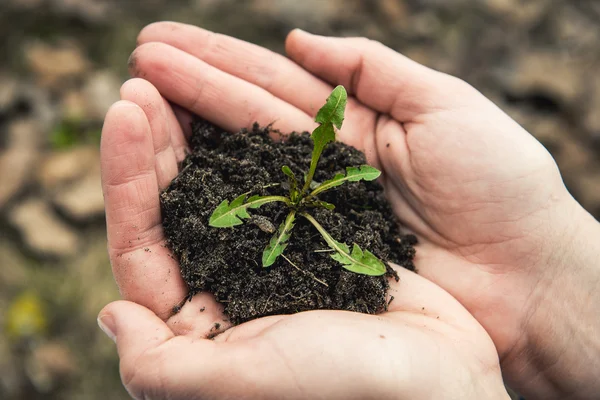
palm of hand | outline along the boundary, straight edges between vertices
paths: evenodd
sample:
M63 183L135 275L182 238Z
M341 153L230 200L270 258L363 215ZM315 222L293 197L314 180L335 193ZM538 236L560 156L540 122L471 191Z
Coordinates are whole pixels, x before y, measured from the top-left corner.
M144 344L146 333L118 342L123 382L135 398L245 398L276 399L280 398L369 399L485 398L504 392L497 357L490 338L468 313L449 295L422 278L409 273L403 275L403 287L392 289L392 293L400 297L391 311L375 316L338 311L315 311L286 316L265 317L229 329L212 340L202 340L212 323L207 323L222 316L211 299L199 296L182 309L182 314L171 318L164 323L144 309L137 311L132 303L119 304L132 315L131 319L138 329L152 332L152 340ZM148 312L147 321L138 322L142 312ZM199 305L206 308L202 315L198 314ZM131 348L131 341L136 341L136 348ZM417 304L428 305L417 310Z
M450 291L488 328L501 353L513 345L520 326L500 329L507 321L496 315L508 315L496 304L497 297L508 290L527 293L529 282L520 287L504 275L541 259L534 251L538 244L524 237L540 227L540 212L553 217L552 210L566 195L553 161L535 140L467 85L413 63L378 45L357 39L338 40L304 36L289 43L288 51L303 67L333 83L344 84L356 97L350 102L340 139L365 151L370 162L384 170L383 184L396 211L405 224L423 239L417 261L422 273ZM166 98L232 131L256 121L267 123L274 121L282 131L309 130L313 125L311 116L330 90L330 86L289 61L242 42L179 25L163 24L147 28L140 36L141 45L131 58L131 72L150 81ZM124 147L118 153L109 133L103 144L104 177L111 256L116 277L125 298L146 306L165 319L186 288L172 271L178 269L163 247L156 193L177 173L177 160L184 154L187 113L179 113L179 122L153 87L140 80L124 85L122 97L143 107L146 116L127 114L131 127L117 116L112 127L107 117L106 133L128 130L137 155L147 154L124 168ZM239 326L220 336L251 341L266 337L284 340L289 335L277 332L296 325L304 348L316 350L319 340L312 340L325 314L316 312L277 319L270 318ZM428 333L456 329L456 322L422 330L421 323L439 323L418 311L433 304L428 300L438 288L433 285L422 295L397 302L397 309L380 317L404 334L403 328L426 338ZM167 320L172 333L203 335L220 316L218 309L200 315L186 310L197 309L198 302L213 304L199 296L180 315ZM325 313L342 322L355 320L365 340L377 336L372 319L363 323L364 316ZM463 310L449 298L449 306L435 305L436 314L459 315ZM145 263L162 266L151 274L138 266ZM144 289L161 286L161 297ZM526 154L527 165L515 165ZM150 130L152 142L141 139ZM152 252L139 251L147 245ZM191 48L198 41L205 46ZM471 324L467 317L460 323Z
M427 114L422 114L403 124L387 122L388 131L382 130L374 132L378 139L378 158L385 171L393 171L386 176L386 189L396 212L404 223L414 231L421 240L416 262L421 274L438 284L455 296L488 330L502 356L517 343L524 329L514 311L527 308L526 302L537 282L530 280L531 270L552 256L541 247L541 243L552 243L552 235L558 234L549 228L558 224L561 205L570 199L553 159L542 146L518 125L472 88L465 85L456 87L455 96L464 98Z

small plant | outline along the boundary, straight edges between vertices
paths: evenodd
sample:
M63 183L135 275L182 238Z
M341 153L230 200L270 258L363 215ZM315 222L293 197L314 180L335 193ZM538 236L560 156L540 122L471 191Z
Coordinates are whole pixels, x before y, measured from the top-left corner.
M333 210L336 205L317 199L319 194L348 182L371 181L380 176L380 171L368 165L347 168L345 173L336 174L333 178L319 184L312 181L321 155L327 144L335 141L335 128L341 129L347 100L347 94L343 86L337 86L326 100L326 104L318 111L315 121L320 124L312 133L313 149L310 168L301 187L289 166L282 166L282 172L287 176L289 183L289 196L261 196L255 195L248 198L248 193L243 194L232 201L225 200L219 204L209 219L209 226L220 228L231 227L242 224L244 219L250 218L248 210L258 208L266 203L279 202L284 203L290 211L264 250L262 256L262 267L268 267L274 264L278 257L282 255L290 239L297 215L306 219L316 228L333 252L331 257L348 270L356 273L374 276L385 275L386 269L384 263L368 250L362 249L354 243L351 250L347 244L336 241L315 219L307 210L318 207Z

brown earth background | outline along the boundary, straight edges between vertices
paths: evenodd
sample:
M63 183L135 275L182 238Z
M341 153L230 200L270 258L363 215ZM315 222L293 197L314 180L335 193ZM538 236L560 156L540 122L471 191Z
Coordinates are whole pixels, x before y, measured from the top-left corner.
M127 77L126 61L135 44L136 33L148 22L167 19L186 22L251 41L282 53L284 36L295 26L319 34L367 37L378 40L420 62L465 79L497 103L544 144L556 158L570 192L597 218L600 214L600 1L504 0L280 0L150 0L146 1L88 0L0 0L0 399L128 399L120 382L114 345L98 330L95 317L102 306L118 297L107 258L102 197L99 174L98 146L103 117L110 104L118 99L119 86Z

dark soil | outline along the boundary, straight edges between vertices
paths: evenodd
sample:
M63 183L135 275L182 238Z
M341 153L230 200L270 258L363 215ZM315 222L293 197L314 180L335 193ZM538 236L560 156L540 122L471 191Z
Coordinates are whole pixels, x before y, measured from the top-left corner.
M250 131L230 134L204 121L198 121L193 126L192 152L183 162L181 172L161 195L164 229L170 247L180 262L182 275L192 294L202 291L211 292L222 303L231 322L235 324L266 315L285 314L317 309L337 309L368 313L375 313L385 309L389 277L397 277L389 265L387 276L371 277L350 272L344 269L325 252L328 247L314 227L303 218L298 218L290 240L284 254L295 266L282 257L268 269L261 267L261 256L272 235L270 231L285 219L287 208L281 203L269 204L250 212L255 217L234 228L213 228L208 225L209 217L218 204L225 199L231 200L243 193L286 195L286 178L280 167L287 164L299 178L307 171L313 144L308 134L292 134L286 141L274 141L270 138L280 134L257 125ZM333 237L348 244L357 243L361 248L369 250L381 259L413 270L415 236L403 235L379 184L374 182L357 182L340 186L322 195L320 199L336 204L335 211L316 209L310 211ZM365 164L365 156L356 149L336 142L325 149L315 176L317 182L329 179L349 166ZM266 187L274 182L281 185Z

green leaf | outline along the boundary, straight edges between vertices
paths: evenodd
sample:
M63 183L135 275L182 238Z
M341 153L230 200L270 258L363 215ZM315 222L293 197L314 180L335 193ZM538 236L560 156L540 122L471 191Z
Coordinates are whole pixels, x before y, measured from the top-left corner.
M373 254L367 250L363 250L355 243L351 252L348 246L344 243L336 241L310 214L302 213L301 215L310 221L320 233L327 243L336 253L330 256L335 260L341 263L343 267L352 272L373 276L380 276L386 273L386 268L382 261Z
M318 112L315 118L315 121L321 124L325 124L332 123L340 130L344 119L344 112L347 102L347 94L345 88L339 84L332 92L327 99L325 104Z
M291 235L291 231L294 227L295 215L296 212L292 210L288 215L285 220L279 227L278 230L271 239L269 244L264 250L262 256L262 263L263 267L268 267L272 265L283 252L287 246L287 243Z
M333 259L341 263L343 267L352 272L374 276L379 276L385 274L386 268L382 261L381 261L373 254L367 250L362 250L355 242L353 246L352 252L350 253L347 245L343 243L337 242L337 243L343 251L336 249L336 254L330 255Z
M337 86L326 100L326 103L318 112L314 120L320 124L313 132L311 136L313 143L313 150L309 172L306 176L305 182L300 195L302 196L309 188L313 178L320 157L323 150L328 143L335 141L335 130L334 126L340 130L344 119L344 112L347 102L347 94L343 86Z
M311 136L314 143L313 154L313 159L315 158L315 154L317 154L316 161L318 160L322 151L327 144L335 141L335 133L333 125L330 123L326 123L328 124L321 125L314 130Z
M295 181L295 176L293 172L288 166L284 165L283 167L282 165L282 170L284 174L290 178L293 178Z
M298 183L296 178L293 172L289 167L284 165L282 168L283 173L288 177L288 179L290 187L290 198L293 203L294 203L298 200L299 194L298 187Z
M209 220L209 224L210 226L219 228L237 226L243 223L242 219L246 219L250 217L248 213L248 209L255 209L267 203L279 201L288 203L289 199L283 196L260 196L256 195L251 197L246 201L247 193L239 196L230 203L227 199L220 203L218 207L213 212Z
M340 173L335 175L333 178L324 182L316 188L313 191L307 198L307 199L334 187L339 186L348 181L355 182L363 180L366 181L371 181L376 179L381 175L381 171L368 165L363 165L359 167L347 167L345 174Z

